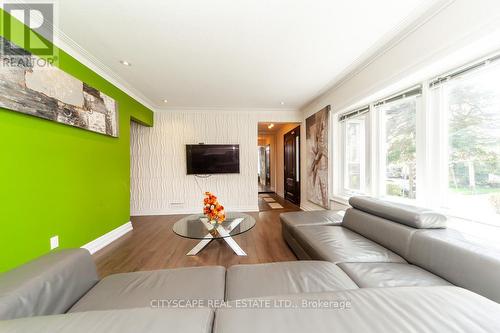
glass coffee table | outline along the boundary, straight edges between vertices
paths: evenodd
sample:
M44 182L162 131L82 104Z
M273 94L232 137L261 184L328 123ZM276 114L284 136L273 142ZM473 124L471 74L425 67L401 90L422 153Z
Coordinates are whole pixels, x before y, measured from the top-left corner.
M213 226L209 223L209 219L202 214L191 215L183 218L175 223L172 230L178 235L185 238L202 240L191 250L186 254L189 256L196 255L214 239L223 239L238 256L246 256L246 254L231 236L238 235L248 231L254 227L256 223L255 219L251 216L243 213L230 212L226 214L226 220L220 224Z

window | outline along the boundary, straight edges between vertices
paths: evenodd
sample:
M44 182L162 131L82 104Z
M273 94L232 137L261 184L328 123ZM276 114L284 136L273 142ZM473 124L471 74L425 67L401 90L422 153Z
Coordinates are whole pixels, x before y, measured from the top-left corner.
M500 224L500 66L498 62L478 69L463 71L459 74L443 82L434 85L432 92L435 96L434 110L441 115L441 128L444 134L441 144L443 153L440 158L443 169L442 195L443 199L442 206L450 211L452 215L483 222Z
M367 184L367 165L366 161L367 149L367 136L368 112L369 108L365 107L364 109L349 113L346 115L341 116L342 121L343 143L342 152L343 150L343 160L342 176L343 190L344 194L351 195L354 193L365 193Z
M412 199L416 199L417 187L416 178L417 174L416 137L417 128L416 124L417 110L420 104L421 88L419 87L380 102L375 103L375 112L378 113L380 127L380 160L381 164L380 169L381 173L380 177L381 185L380 191L382 196L388 196Z
M363 185L365 176L363 171L365 163L364 158L364 140L365 126L364 119L353 119L351 120L347 120L346 125L346 144L345 149L346 155L345 176L344 183L346 189L356 192L362 192L362 183Z
M339 183L334 194L342 197L360 194L365 194L397 201L405 201L416 205L438 210L452 217L454 226L460 225L459 229L481 237L492 233L491 228L500 230L500 55L471 64L404 91L375 102L369 106L339 116L340 132L339 159L334 167L339 169ZM485 229L474 223L464 227L470 220L490 225Z

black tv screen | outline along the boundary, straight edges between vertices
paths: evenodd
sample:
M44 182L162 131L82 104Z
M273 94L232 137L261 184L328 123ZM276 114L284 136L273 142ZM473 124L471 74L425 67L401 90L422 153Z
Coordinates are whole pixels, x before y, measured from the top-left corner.
M239 144L226 145L218 144L199 144L197 145L186 145L187 169L187 174L213 174L236 173L240 173L239 152Z

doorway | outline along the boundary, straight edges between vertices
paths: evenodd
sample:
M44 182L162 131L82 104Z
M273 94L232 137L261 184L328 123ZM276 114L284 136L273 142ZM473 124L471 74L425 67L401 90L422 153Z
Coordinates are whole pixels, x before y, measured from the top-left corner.
M286 199L285 182L285 135L298 127L301 123L276 123L264 122L258 124L258 143L256 148L258 152L258 172L257 176L259 196L259 201L261 198L267 202L274 204L269 197L273 198L277 201ZM289 202L297 203L297 195L292 196L288 195ZM282 205L272 205L274 206L283 209ZM295 193L292 188L290 193ZM291 198L296 201L290 201Z
M271 148L269 144L263 146L258 146L258 155L259 159L258 168L258 175L259 193L270 193L274 192L271 186L271 176L270 163L271 165L270 152Z

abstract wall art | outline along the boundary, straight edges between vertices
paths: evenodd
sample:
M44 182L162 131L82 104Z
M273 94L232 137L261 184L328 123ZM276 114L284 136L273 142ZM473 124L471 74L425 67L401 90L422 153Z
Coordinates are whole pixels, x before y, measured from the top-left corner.
M313 203L328 209L330 208L329 202L328 179L328 123L330 106L326 106L325 108L306 119L306 134L307 178L307 199Z
M38 58L27 51L14 45L9 41L0 36L0 42L3 50L14 50L0 54L0 107L22 113L81 128L114 137L119 136L117 104L115 100L96 89L86 84L56 67L37 60ZM3 47L8 43L10 47ZM37 65L42 62L44 66Z

